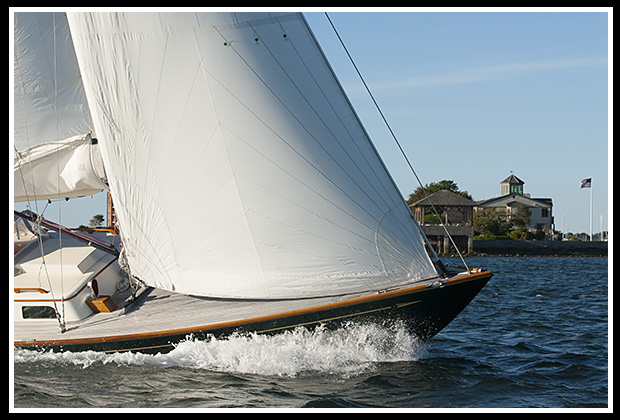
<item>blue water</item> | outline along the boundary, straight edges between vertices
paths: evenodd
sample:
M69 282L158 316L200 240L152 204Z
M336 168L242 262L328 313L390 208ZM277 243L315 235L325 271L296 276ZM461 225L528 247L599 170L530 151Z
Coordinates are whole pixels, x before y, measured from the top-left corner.
M171 353L164 355L73 353L43 354L22 350L14 350L14 408L61 407L66 408L379 408L608 408L608 258L477 257L466 260L470 266L493 269L495 276L468 307L430 343L420 343L399 324L353 324L336 331L302 329L271 337L236 337L220 342L185 342Z

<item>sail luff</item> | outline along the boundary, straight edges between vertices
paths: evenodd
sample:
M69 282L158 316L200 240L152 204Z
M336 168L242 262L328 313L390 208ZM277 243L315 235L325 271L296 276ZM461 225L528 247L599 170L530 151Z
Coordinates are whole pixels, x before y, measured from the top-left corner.
M380 162L385 174L388 176L391 182L389 184L378 180L384 188L389 194L396 194L402 197L402 195L385 164L372 141L370 140L370 136L366 130L360 118L347 95L342 85L336 75L334 71L318 41L314 35L307 21L302 14L301 17L307 29L309 35L312 39L317 49L323 58L326 66L338 87L343 97L346 101L352 114L357 122L359 127L363 133L365 138L368 142L368 144L374 153L373 158L377 159ZM375 191L378 195L381 192ZM368 162L366 157L363 158Z
M102 150L131 271L150 285L192 294L240 298L287 298L339 294L386 287L436 275L413 220L301 15L292 13L70 13L69 22Z

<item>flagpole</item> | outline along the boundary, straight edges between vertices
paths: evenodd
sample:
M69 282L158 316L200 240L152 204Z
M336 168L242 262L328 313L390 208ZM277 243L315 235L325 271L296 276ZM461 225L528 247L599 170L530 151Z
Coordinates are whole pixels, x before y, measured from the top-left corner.
M590 190L590 213L589 226L590 230L589 234L590 236L589 240L591 241L593 240L592 235L592 226L593 204L592 182L592 173L590 177L590 178L583 179L581 182L580 188L589 188Z
M593 241L592 232L592 222L593 202L593 194L592 189L593 191L592 182L592 175L591 173L590 182L590 222L589 226L590 230L590 241Z

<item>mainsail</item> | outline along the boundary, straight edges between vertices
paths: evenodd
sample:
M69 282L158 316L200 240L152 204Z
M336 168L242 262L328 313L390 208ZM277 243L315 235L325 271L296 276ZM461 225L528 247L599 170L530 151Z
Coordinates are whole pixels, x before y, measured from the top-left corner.
M406 282L436 276L416 224L302 16L296 13L69 13L68 19L110 186L125 249L132 273L150 285L189 294L231 298L290 298L332 295L382 289Z
M15 13L14 33L14 198L16 202L90 195L108 188L103 180L105 175L97 144L91 138L92 123L66 17L64 13Z

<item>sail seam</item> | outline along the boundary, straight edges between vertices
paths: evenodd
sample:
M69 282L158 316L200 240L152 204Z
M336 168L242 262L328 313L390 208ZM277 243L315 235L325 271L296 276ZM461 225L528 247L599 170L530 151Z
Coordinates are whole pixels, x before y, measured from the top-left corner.
M211 83L208 76L210 76L215 80L217 80L205 67L199 41L195 32L195 38L200 68L209 98L212 110L215 115L215 119L219 128L215 131L219 131L224 152L226 156L226 160L230 170L235 187L236 194L238 199L241 204L242 209L246 226L251 239L251 243L255 253L260 270L261 280L264 280L264 269L259 251L252 230L248 217L247 210L243 203L243 199L239 189L239 184L236 178L224 134L222 129L224 128L218 115L218 110L212 94ZM264 293L268 294L266 289ZM264 287L264 283L260 286Z
M360 234L341 225L336 224L330 219L316 212L311 211L307 207L289 199L285 196L270 188L262 184L256 182L256 180L246 176L242 173L237 171L239 175L243 176L248 180L286 201L303 211L307 212L317 217L322 219L331 224L358 237L363 240L368 241L368 239ZM243 142L287 175L307 188L315 194L334 206L371 231L375 230L374 229L341 208L335 203L328 199L305 183L297 178L256 149L242 139L236 136L239 140Z
M305 161L318 173L323 177L353 203L357 206L372 219L378 223L377 218L358 202L340 186L335 183L313 163L300 152L296 149L271 127L260 119L257 115L231 92L228 88L218 81L218 83L234 97L250 112L269 129L285 144ZM262 78L256 72L233 46L229 46L244 64L252 73L291 116L317 144L320 147L325 150L323 146L317 140L308 129L290 109L281 100ZM333 158L326 150L326 154L332 158L345 174L347 173ZM218 31L223 40L225 37Z
M335 82L345 101L349 106L352 115L361 131L363 137L369 146L371 151L375 154L383 170L382 173L387 176L389 183L382 182L378 174L368 160L367 156L362 151L358 143L354 140L352 135L338 114L338 119L361 155L369 168L377 180L383 188L384 193L390 196L396 190L397 201L393 201L389 204L366 175L357 164L335 135L333 136L356 167L372 187L378 197L382 199L384 204L390 209L386 214L403 202L402 196L397 188L388 172L361 121L358 117L346 94L323 52L320 46L316 40L302 15L301 19L307 32L312 40L329 72L333 75ZM332 104L327 98L324 91L317 81L313 74L308 69L308 73L329 104L335 114ZM410 230L412 224L406 223L408 219L398 218L397 222L403 230ZM293 41L291 45L303 64L307 68L306 62L302 58ZM380 228L381 221L378 221L376 231ZM387 185L391 185L394 188L388 188ZM372 200L374 199L365 194Z
M323 126L327 130L361 175L368 183L383 203L384 205L389 206L384 196L375 187L374 183L370 181L366 173L358 164L341 142L339 138L328 125L324 119L308 100L290 74L276 57L269 47L268 43L264 42L265 47L273 59L284 73L306 103L312 110ZM329 104L330 108L342 127L357 150L366 163L367 166L380 183L379 178L373 167L369 163L367 158L360 148L358 142L356 141L339 114L336 111L332 103L328 98L324 90L308 67L307 64L296 47L294 40L290 38L290 45L304 67L314 84L321 93L325 101ZM347 175L370 200L374 205L374 198L369 196L364 188L362 188L352 176L345 171ZM312 136L315 141L334 161L337 165L343 169L338 161L326 150L322 146L316 139ZM388 190L384 187L383 191L389 194ZM282 23L278 22L283 31ZM362 135L366 134L362 130ZM324 58L322 54L320 58Z

